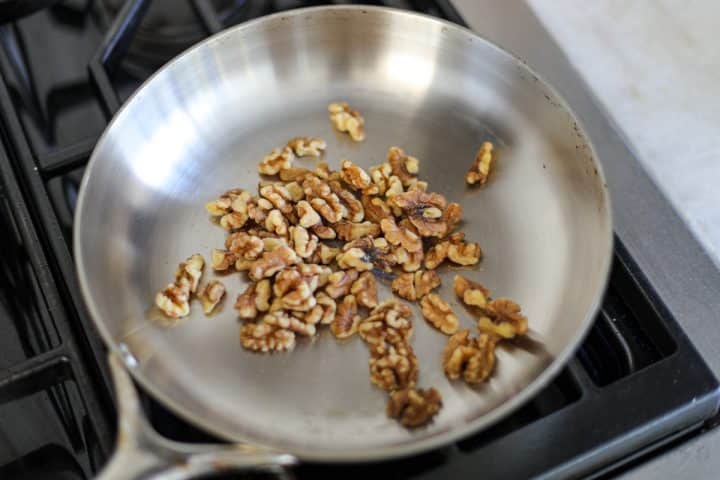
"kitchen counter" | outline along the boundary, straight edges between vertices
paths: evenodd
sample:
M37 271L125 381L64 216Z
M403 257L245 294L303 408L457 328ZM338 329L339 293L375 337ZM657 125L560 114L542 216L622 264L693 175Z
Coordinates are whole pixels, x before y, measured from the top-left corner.
M720 269L720 192L714 185L720 178L719 146L717 134L720 123L720 52L715 46L712 27L720 10L709 2L673 2L666 0L579 2L572 0L456 0L452 1L472 29L516 54L559 90L584 124L604 167L613 200L616 233L715 374L720 377ZM720 429L714 428L624 474L629 478L715 478L720 468ZM665 195L675 208L662 200Z

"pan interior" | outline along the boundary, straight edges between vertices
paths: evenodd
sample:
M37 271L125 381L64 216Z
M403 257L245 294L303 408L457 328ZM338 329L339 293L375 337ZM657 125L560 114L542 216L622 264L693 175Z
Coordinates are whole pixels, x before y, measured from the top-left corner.
M162 70L129 101L98 144L85 179L76 221L75 252L86 301L105 340L122 349L136 378L173 409L226 438L272 445L307 458L345 460L391 456L433 446L497 420L534 394L565 361L586 331L605 283L611 248L609 206L602 175L578 126L559 99L519 61L464 30L420 16L380 9L314 9L270 17L229 31L198 46ZM230 292L220 312L206 318L195 301L191 315L173 328L161 328L149 320L154 293L169 282L179 261L198 251L208 258L211 248L223 246L224 231L210 222L202 205L231 187L257 188L256 164L266 153L295 136L322 136L329 144L323 159L336 169L344 157L366 167L382 162L390 145L399 145L421 160L420 178L464 208L464 232L482 245L485 257L477 269L443 268L440 295L451 303L464 327L474 329L474 323L452 293L452 276L459 272L487 285L495 295L516 299L530 318L529 339L499 347L496 372L486 384L476 389L444 378L440 359L447 337L429 328L416 308L414 346L420 360L420 387L438 387L445 406L430 426L410 432L384 416L386 395L368 382L368 350L358 338L340 343L327 332L312 340L301 339L292 354L258 355L241 349L238 339L239 326L232 304L245 283L238 274L221 277ZM326 115L328 102L345 99L365 116L367 139L360 144L333 130ZM496 169L484 189L466 189L463 176L483 140L493 140L498 150ZM316 159L301 159L296 164L312 168ZM382 286L380 298L391 294Z

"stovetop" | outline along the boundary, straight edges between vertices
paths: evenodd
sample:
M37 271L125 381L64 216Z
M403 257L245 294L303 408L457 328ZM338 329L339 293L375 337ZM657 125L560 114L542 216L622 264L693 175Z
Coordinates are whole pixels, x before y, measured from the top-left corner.
M224 27L279 10L334 2L213 0L165 1L67 1L0 27L0 180L0 245L0 478L89 478L104 464L114 444L115 418L103 347L86 313L77 286L71 252L72 218L80 179L93 146L115 111L152 72L180 51ZM488 430L427 454L391 462L348 466L303 463L295 472L299 478L382 475L411 478L460 477L481 474L486 478L594 476L614 471L700 428L718 409L718 383L622 242L617 236L613 272L600 314L577 355L545 390L512 416ZM215 440L164 409L148 396L144 396L145 409L154 427L167 437L188 441ZM455 8L446 0L385 1L363 2L410 9L465 24Z

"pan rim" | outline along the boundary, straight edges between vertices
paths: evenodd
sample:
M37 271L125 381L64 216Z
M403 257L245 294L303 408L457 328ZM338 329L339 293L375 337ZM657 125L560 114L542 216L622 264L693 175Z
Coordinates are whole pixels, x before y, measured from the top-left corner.
M420 13L387 7L356 5L338 5L301 8L260 17L227 29L203 40L176 56L149 77L126 101L111 120L98 140L88 162L80 187L74 218L73 235L73 247L80 290L87 309L104 342L113 354L119 355L127 369L142 388L180 417L222 439L259 445L288 453L302 460L345 463L363 461L377 461L410 456L452 443L495 424L515 411L535 396L560 373L585 338L601 305L608 284L613 255L614 236L611 199L602 165L585 127L563 96L548 82L519 57L472 30L448 21ZM603 282L590 303L585 316L571 340L535 378L503 404L466 423L424 438L388 446L357 448L342 450L321 450L299 446L288 449L280 448L248 438L243 439L236 437L221 425L204 421L202 416L176 402L152 381L112 337L90 295L90 281L85 274L82 241L82 213L86 208L86 191L101 148L115 123L149 83L195 52L238 32L250 29L261 23L326 11L335 11L355 15L370 12L409 17L436 24L449 31L483 43L514 62L522 69L536 78L541 85L551 93L560 106L576 124L583 140L589 150L602 189L605 220L608 226L607 251L601 266Z

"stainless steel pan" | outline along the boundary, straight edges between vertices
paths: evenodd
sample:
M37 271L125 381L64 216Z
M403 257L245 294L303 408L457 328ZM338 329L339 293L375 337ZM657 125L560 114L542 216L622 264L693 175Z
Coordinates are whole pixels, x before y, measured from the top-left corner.
M608 194L601 169L582 129L566 103L523 62L467 30L421 15L368 6L306 9L274 15L233 28L197 45L155 74L118 113L96 147L83 181L75 222L75 253L81 286L89 310L107 344L144 388L182 417L228 440L261 446L299 458L326 461L359 461L407 455L438 446L493 424L533 396L558 372L583 338L601 299L611 259L612 233ZM383 160L389 146L399 145L421 160L421 177L465 209L463 230L482 245L486 259L468 275L488 285L496 294L516 298L530 317L530 340L500 346L496 372L487 384L477 390L445 379L439 357L447 338L426 326L418 315L413 343L421 362L420 385L439 387L445 405L431 426L410 432L385 417L385 395L368 382L367 349L360 340L341 344L326 334L286 354L256 355L242 349L237 340L239 327L229 299L222 313L207 319L195 304L191 316L172 329L161 328L147 319L153 296L171 278L177 263L196 251L205 254L223 243L224 232L210 223L202 205L230 187L255 188L257 163L269 150L297 135L321 136L329 142L325 159L337 167L343 157L367 167ZM339 99L348 101L365 115L367 139L361 144L333 131L327 117L326 104ZM480 143L489 138L498 146L497 169L483 190L467 190L462 179ZM233 297L244 287L241 274L223 279ZM454 270L444 270L441 296L454 301L450 283ZM289 456L265 457L257 464L288 461ZM185 451L154 461L192 457ZM157 442L143 440L144 447L157 450ZM252 454L243 453L243 464L253 463ZM463 314L462 323L470 328L474 322Z

